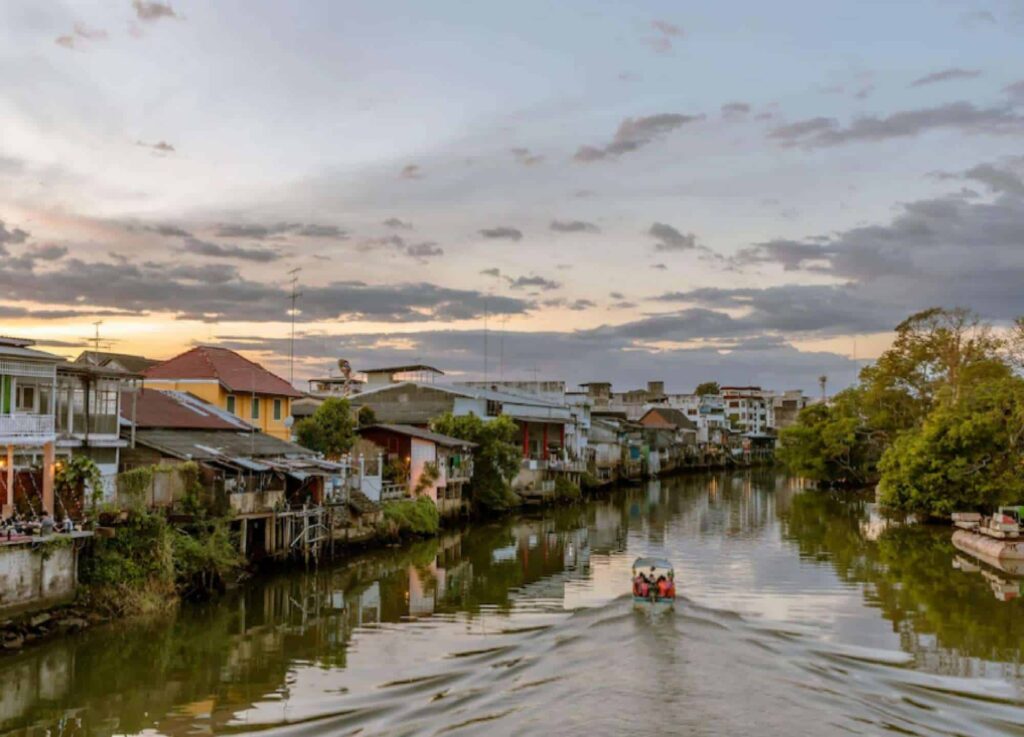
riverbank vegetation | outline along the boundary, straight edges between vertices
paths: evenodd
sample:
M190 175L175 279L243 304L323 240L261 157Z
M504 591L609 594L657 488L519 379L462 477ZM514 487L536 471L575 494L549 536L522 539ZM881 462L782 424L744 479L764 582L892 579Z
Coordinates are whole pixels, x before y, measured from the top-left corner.
M503 415L487 422L473 414L457 417L449 413L435 419L430 426L436 432L476 444L473 454L473 475L468 487L475 513L504 513L518 506L520 498L512 491L511 482L520 468L521 450L517 442L519 429L510 417Z
M778 457L793 472L832 487L858 487L878 482L881 503L895 510L942 517L958 509L987 509L999 504L1018 501L1024 492L1020 470L1024 464L1024 380L1018 374L1024 355L1024 322L1019 321L1012 330L1001 334L967 310L934 308L910 316L897 327L893 345L860 373L858 384L835 395L827 404L811 405L801 413L796 424L781 433Z
M436 536L440 529L440 516L436 505L430 497L422 495L412 499L408 499L393 501L383 505L382 511L384 536L393 539L406 536Z

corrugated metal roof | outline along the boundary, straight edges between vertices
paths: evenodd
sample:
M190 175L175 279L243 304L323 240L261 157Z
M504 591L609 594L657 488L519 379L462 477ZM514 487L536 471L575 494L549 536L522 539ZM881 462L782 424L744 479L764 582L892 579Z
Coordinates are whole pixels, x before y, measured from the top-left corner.
M454 437L432 432L415 426L402 424L386 424L380 423L360 429L360 432L376 428L385 430L399 434L432 442L447 447L478 447L474 443Z
M248 432L182 429L141 429L136 432L136 442L140 445L155 449L170 456L182 459L205 460L240 457L257 459L279 457L314 458L314 454L305 448L260 432Z

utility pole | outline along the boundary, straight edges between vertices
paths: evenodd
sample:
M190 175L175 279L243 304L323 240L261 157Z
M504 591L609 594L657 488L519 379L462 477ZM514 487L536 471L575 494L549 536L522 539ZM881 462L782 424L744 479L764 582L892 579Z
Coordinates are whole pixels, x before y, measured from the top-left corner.
M488 297L485 296L484 313L484 365L483 369L484 379L485 383L488 379L488 301Z
M93 323L95 330L95 337L93 338L94 346L94 351L98 353L100 348L100 327L103 323L102 319Z
M290 278L291 289L290 298L291 308L290 312L291 318L290 344L289 377L289 383L294 385L294 350L295 328L296 306L298 298L303 295L298 290L298 274L301 270L301 267L296 267L288 272Z

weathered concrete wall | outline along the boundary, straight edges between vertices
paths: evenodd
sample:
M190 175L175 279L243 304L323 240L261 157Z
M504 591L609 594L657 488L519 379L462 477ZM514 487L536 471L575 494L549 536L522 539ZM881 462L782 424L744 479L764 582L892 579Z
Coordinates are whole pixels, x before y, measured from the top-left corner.
M378 422L385 423L424 425L453 408L454 396L448 392L427 387L398 384L393 387L368 394L364 397L355 394L350 401L354 407L368 406L372 409Z
M71 541L60 545L44 545L35 549L30 544L0 545L0 616L53 606L71 599L74 595L77 584L77 551Z

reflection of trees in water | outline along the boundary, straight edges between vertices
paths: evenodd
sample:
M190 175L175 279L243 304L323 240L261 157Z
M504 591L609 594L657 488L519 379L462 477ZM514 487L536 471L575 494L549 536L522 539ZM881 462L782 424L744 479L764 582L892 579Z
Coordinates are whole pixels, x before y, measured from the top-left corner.
M1002 602L993 597L990 586L982 576L952 569L954 552L949 530L922 526L897 526L887 529L875 542L863 538L859 524L867 517L864 502L843 500L831 494L811 492L794 496L783 519L785 538L796 545L802 557L830 564L842 580L862 584L867 604L879 608L899 635L902 648L916 656L920 666L938 672L960 675L976 675L984 666L975 659L1008 664L1000 667L1009 674L1021 676L1021 647L1024 637L1024 607L1020 601Z

